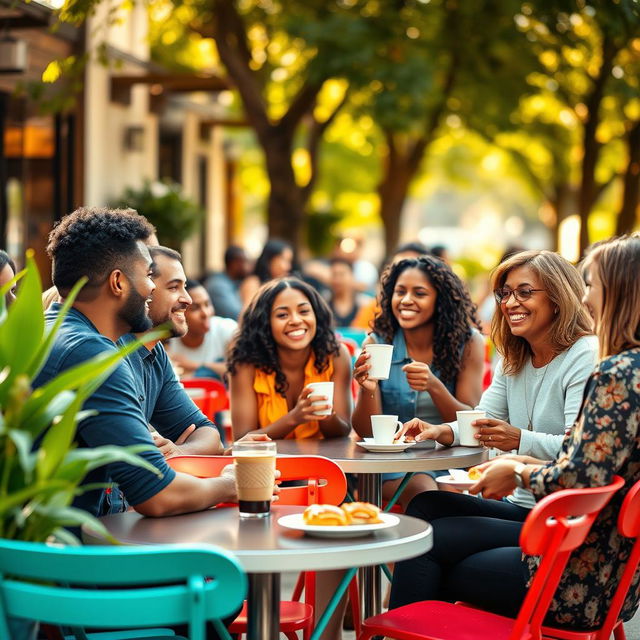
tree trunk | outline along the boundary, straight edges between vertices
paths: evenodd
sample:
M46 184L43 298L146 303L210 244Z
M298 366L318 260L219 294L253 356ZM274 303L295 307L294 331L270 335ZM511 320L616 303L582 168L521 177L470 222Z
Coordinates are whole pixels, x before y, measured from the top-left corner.
M266 167L270 185L270 190L267 207L268 219L268 231L269 237L276 237L289 242L295 247L300 247L302 240L303 208L303 201L301 189L296 183L294 171L291 163L292 149L292 137L274 127L265 135L259 135L263 149L265 153Z
M581 177L581 182L578 197L578 211L581 223L580 234L580 254L584 253L589 244L588 220L596 195L596 188L595 171L600 152L601 146L596 137L596 133L600 120L600 108L604 93L606 83L610 75L616 51L615 47L608 37L604 37L602 52L602 62L598 75L594 80L593 89L585 101L587 109L587 117L584 125L583 140L583 153Z
M621 208L617 218L616 227L616 235L632 232L638 221L638 210L640 203L640 120L631 129L628 134L627 139L628 154L629 158L624 178L624 185L623 200Z
M411 161L410 152L400 152L389 135L388 155L384 175L378 187L378 192L380 200L380 215L384 228L385 252L388 257L399 243L401 215L411 182L419 166L414 166Z

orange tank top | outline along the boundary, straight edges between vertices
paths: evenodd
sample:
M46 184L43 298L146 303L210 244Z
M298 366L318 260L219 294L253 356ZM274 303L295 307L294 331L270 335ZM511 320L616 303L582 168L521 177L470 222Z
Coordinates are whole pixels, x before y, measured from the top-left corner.
M275 390L275 373L268 374L256 368L254 379L253 388L257 396L259 428L264 428L288 413L287 400ZM315 359L313 353L305 365L304 376L304 386L314 382L320 382L331 381L334 369L332 356L329 357L328 367L322 373L318 373L315 368ZM287 435L285 439L305 439L310 438L319 439L323 438L318 421L311 421L299 425Z

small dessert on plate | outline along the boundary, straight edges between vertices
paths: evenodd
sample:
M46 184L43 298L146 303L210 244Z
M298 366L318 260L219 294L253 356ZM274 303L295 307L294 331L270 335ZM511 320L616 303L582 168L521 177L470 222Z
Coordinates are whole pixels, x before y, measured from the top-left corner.
M477 467L473 467L468 470L468 479L474 481L479 480L482 475L482 471Z
M380 509L375 505L365 502L352 502L350 503L342 503L341 508L351 519L351 524L376 524L382 522L380 518Z
M322 504L308 506L303 513L303 522L308 525L321 526L343 526L351 524L350 516L338 506Z

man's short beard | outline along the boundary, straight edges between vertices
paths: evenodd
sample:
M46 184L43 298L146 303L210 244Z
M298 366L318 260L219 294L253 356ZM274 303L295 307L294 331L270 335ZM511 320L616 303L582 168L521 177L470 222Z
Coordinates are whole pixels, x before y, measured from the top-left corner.
M148 315L145 305L146 299L135 290L132 285L130 293L123 307L119 313L119 317L128 324L132 333L140 333L146 331L152 327L152 322Z

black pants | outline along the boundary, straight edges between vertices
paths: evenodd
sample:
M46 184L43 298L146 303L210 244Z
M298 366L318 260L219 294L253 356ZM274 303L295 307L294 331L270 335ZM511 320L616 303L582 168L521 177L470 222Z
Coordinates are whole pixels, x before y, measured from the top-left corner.
M519 534L529 510L504 501L489 500L450 492L429 491L416 496L408 506L406 513L429 522L433 527L433 548L422 556L397 563L395 567L389 608L396 608L416 601L427 600L465 601L505 615L516 615L526 592L526 575L519 545Z

